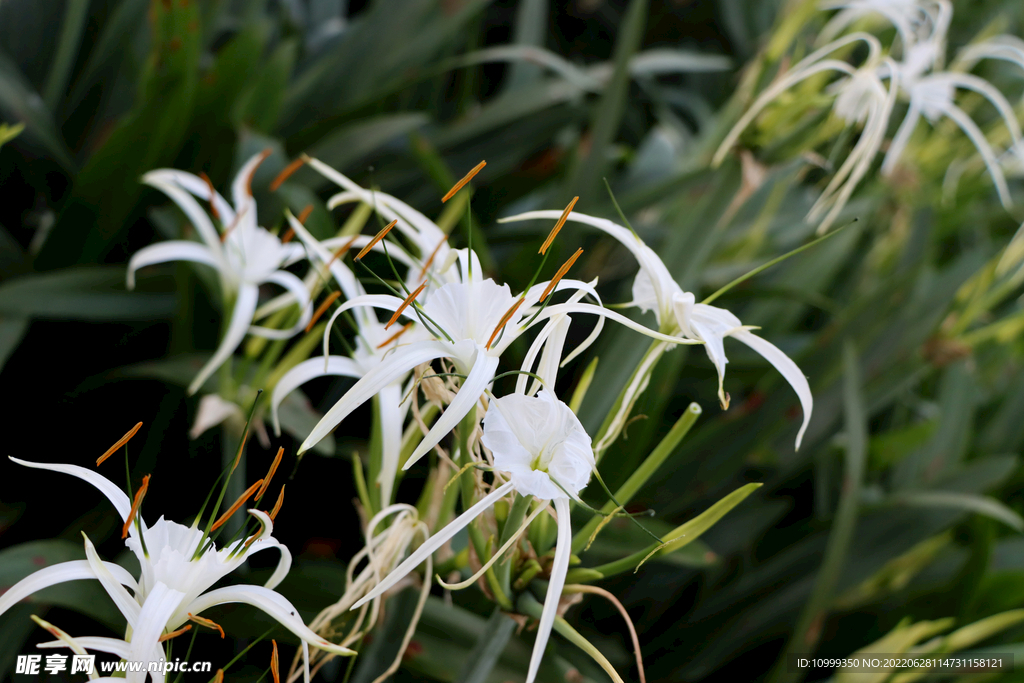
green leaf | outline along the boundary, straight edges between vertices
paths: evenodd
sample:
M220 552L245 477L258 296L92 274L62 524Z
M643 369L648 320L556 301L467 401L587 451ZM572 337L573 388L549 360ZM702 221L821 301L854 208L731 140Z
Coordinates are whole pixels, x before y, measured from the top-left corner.
M670 553L683 547L697 539L730 511L761 486L761 483L749 483L737 489L715 503L700 515L663 536L664 543L652 545L639 552L617 561L593 568L606 577L632 569L653 555Z
M93 266L66 269L58 272L28 275L0 284L0 315L71 320L143 320L169 316L174 312L175 297L171 294L131 292L124 289L125 275L124 266Z
M277 124L286 95L290 77L298 54L298 42L292 39L282 41L275 49L268 59L262 64L252 85L240 95L232 111L232 119L237 126L248 126L262 133L270 134Z
M1024 518L1019 514L996 499L988 496L942 491L909 491L892 496L891 501L898 504L921 507L946 507L978 513L1004 523L1019 532L1024 532Z
M593 120L590 132L590 141L586 154L578 150L568 184L567 196L579 195L585 204L591 204L594 200L600 178L604 176L608 163L607 158L609 148L617 132L625 110L630 83L629 62L641 45L646 25L648 0L632 0L627 8L618 33L613 58L613 73L606 86Z
M457 679L458 683L485 683L510 639L516 627L516 622L510 618L499 608L495 608L487 622L467 660L462 671Z
M24 136L26 140L38 144L56 161L68 170L75 169L75 164L70 153L53 120L52 114L45 106L42 99L25 79L15 64L0 52L0 116L10 121L25 125Z
M62 28L57 44L57 50L53 57L44 90L44 102L51 111L56 111L62 97L66 92L67 87L88 16L89 0L66 0Z

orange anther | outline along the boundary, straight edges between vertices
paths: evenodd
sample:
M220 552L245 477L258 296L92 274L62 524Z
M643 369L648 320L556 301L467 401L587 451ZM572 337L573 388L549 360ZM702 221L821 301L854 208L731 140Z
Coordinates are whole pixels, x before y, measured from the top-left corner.
M342 255L348 251L359 236L357 235L351 238L335 251L331 259L327 262L326 267L328 267Z
M272 640L273 649L271 659L270 668L274 683L280 683L279 664L279 655L276 640Z
M421 279L425 276L428 269L435 259L441 247L447 241L447 236L444 236L438 243L429 257L424 263L419 274L419 278Z
M539 302L543 302L552 291L560 280L568 271L583 252L583 248L578 248L578 250L561 266L547 286L540 297Z
M209 619L201 617L188 613L188 619L200 625L219 631L221 639L225 639L225 633L223 629L220 625Z
M482 161L472 169L447 192L442 199L442 203L446 202L467 184L471 181L473 177L479 173L486 165L486 161Z
M209 200L209 205L211 213L214 219L220 220L219 213L216 208L214 201L214 197L216 196L216 191L211 180L205 172L200 171L199 176L206 184L210 195Z
M492 333L487 343L485 348L489 349L494 340L498 334L511 318L522 304L525 299L521 297L502 317L498 324Z
M289 163L274 179L269 186L270 191L277 191L281 184L306 163L306 159L303 156Z
M224 524L263 484L263 478L255 483L239 496L229 509L218 518L211 528L212 532Z
M279 449L264 480L263 486L260 488L255 497L255 501L258 502L262 498L269 486L270 482L276 471L283 457L284 448L279 446Z
M283 504L285 485L282 485L276 502L269 515L272 522L274 521Z
M385 330L395 323L397 320L405 310L425 288L428 282L424 281L418 288L409 294L409 295L396 310L385 326Z
M409 329L413 326L413 322L410 321L403 326L400 330L392 335L383 342L376 347L380 349L386 346L397 339Z
M222 669L218 669L213 679L213 683L223 683L224 674Z
M290 242L294 238L295 234L294 228L290 227L284 234L281 239L281 244L286 244Z
M336 301L341 295L341 291L332 291L325 299L315 311L304 331L308 333L319 319L334 301Z
M557 222L540 248L538 253L545 254L548 249L567 219L579 197L575 196L565 209Z
M158 642L165 642L180 635L189 631L193 628L191 625L186 625L178 630L165 634L159 637Z
M148 474L143 477L143 482L135 495L129 514L124 523L122 530L122 539L126 538L131 524L139 509L142 501L148 489L148 486L151 475Z
M313 205L309 204L302 210L297 218L298 222L303 225L313 210Z
M241 455L245 445L249 432L248 425L245 430L234 461L232 467L231 472L233 473L237 467L240 461Z
M354 260L361 260L372 248L374 246L384 238L397 223L399 219L395 219L381 230L356 256Z
M96 464L97 467L123 446L136 434L143 424L142 422L138 422L135 426L124 435L101 456L97 459Z

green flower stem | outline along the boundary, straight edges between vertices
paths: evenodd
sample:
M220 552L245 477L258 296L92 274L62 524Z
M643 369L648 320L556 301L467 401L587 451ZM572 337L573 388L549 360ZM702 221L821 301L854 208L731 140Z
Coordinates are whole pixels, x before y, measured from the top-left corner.
M639 380L638 375L641 369L649 360L652 355L661 355L666 349L665 343L655 339L651 344L642 359L633 372L606 416L593 441L594 444L599 444L605 440L621 412L629 409L629 406L623 407L627 391ZM595 458L599 463L606 446L599 449L595 448ZM650 364L650 371L653 372L656 362ZM642 392L637 392L634 400ZM617 433L612 438L617 438Z
M458 464L463 466L471 462L472 457L469 451L469 438L476 424L476 406L461 420L458 430L459 450L460 454ZM475 489L472 471L460 474L458 483L460 487L463 509L468 510L474 503L474 495ZM486 543L474 519L467 527L469 536L478 557L483 564L489 558L486 554Z
M698 403L691 403L668 433L643 462L617 491L615 497L619 504L626 505L675 450L696 421L702 411ZM576 554L583 549L603 518L595 515L573 538L572 550ZM609 501L601 509L601 513L610 514L616 507L614 501Z
M533 498L532 496L523 496L517 493L503 526L498 546L503 547L516 532L522 524ZM498 563L496 573L502 590L507 594L511 594L511 578L512 562L510 557Z
M554 624L554 630L591 657L616 683L623 683L621 678L607 659L596 647L574 629L562 617L556 617ZM524 592L519 597L516 605L520 613L539 619L544 606L529 592Z

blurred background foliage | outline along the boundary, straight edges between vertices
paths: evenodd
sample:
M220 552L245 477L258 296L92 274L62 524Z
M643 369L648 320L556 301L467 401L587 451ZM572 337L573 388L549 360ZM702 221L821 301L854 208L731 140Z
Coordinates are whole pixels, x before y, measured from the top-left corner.
M143 172L163 165L208 175L221 188L255 150L274 150L253 182L263 226L281 225L283 208L315 207L306 225L320 238L336 230L322 178L303 169L273 193L267 184L294 156L306 152L437 217L450 181L484 158L472 204L480 254L514 289L529 280L542 225L493 222L519 210L562 207L576 193L583 211L615 219L601 180L606 177L637 231L659 253L683 288L704 294L812 236L804 217L823 185L818 130L828 106L803 97L768 110L721 169L708 168L710 154L751 98L787 63L805 53L825 18L808 1L548 0L52 0L0 0L0 121L26 127L0 149L0 371L7 455L64 462L94 458L139 419L146 425L132 445L137 471L154 473L147 507L179 520L194 512L220 464L220 434L186 438L197 404L182 389L220 334L219 298L195 272L178 264L146 272L135 292L124 291L124 262L142 245L183 234L181 216L138 180ZM720 302L798 361L815 391L814 416L800 452L791 450L800 410L782 378L745 347L728 346L730 410L717 407L713 367L700 350L680 348L665 355L625 434L601 464L610 487L625 480L692 400L704 406L704 416L633 506L657 511L654 528L678 525L745 481L764 485L688 550L601 584L623 601L637 625L650 681L793 680L777 663L784 650L840 657L930 620L942 634L1022 606L1024 599L1024 480L1018 456L1024 443L1024 378L1020 281L995 267L1023 216L1003 210L980 163L968 162L955 191L947 187L950 162L974 157L969 142L941 125L918 134L915 154L890 181L868 180L841 216L852 228L731 290ZM297 556L282 590L309 618L341 593L345 562L362 543L349 459L367 444L354 418L336 433L334 455L292 459L294 485L274 532ZM104 500L51 474L19 470L4 461L0 490L0 586L8 586L40 565L80 557L83 528L109 558L120 554L115 519ZM433 597L396 680L517 680L522 678L531 634L514 637L490 673L475 678L467 664L485 627L488 602L466 590L451 604ZM37 612L73 634L124 628L98 586L74 583L43 592L0 617L0 678L13 670L13 656L43 637L27 616ZM608 329L580 419L594 434L645 347L632 332ZM635 266L622 249L579 228L564 229L554 262L585 246L579 278L599 277L608 301L626 301ZM567 616L631 680L637 676L625 627L612 606L590 598ZM949 42L958 46L995 31L1020 35L1024 11L1018 1L974 0L957 4ZM224 662L271 627L255 610L222 608L214 616L234 639L199 638L192 658ZM348 679L368 683L390 663L415 597L401 594ZM1024 654L1024 629L1012 615L996 628L969 631L954 646ZM573 646L555 642L541 680L606 680ZM611 559L641 546L629 526L614 523L587 554ZM329 407L349 384L321 379L306 387L314 410ZM1021 76L995 64L984 74L1019 103ZM233 677L258 679L270 656L268 645L235 668ZM273 454L252 443L248 466L262 473ZM398 496L413 501L424 476L413 469ZM563 372L566 393L584 371L574 362ZM344 680L343 661L322 671L324 680ZM902 648L932 637L923 627ZM1010 188L1024 204L1019 178Z

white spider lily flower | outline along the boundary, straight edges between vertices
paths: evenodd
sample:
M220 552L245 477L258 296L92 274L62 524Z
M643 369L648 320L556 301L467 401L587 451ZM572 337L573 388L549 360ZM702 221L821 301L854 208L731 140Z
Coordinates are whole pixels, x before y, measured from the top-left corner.
M310 319L309 293L302 280L282 268L303 258L305 254L301 244L283 244L279 238L257 224L256 206L250 188L251 177L265 156L259 153L243 165L232 184L233 207L203 179L191 174L171 169L154 170L144 175L141 181L165 193L186 215L203 242L173 240L147 246L133 255L127 267L127 286L134 289L136 271L146 266L171 261L190 261L210 266L217 271L226 303L232 307L229 323L219 346L187 389L193 395L203 384L234 352L248 333L272 339L287 339L303 329ZM299 303L302 313L296 325L286 331L253 325L261 284L275 284L285 289ZM224 227L221 234L195 196L207 202Z
M813 398L806 378L795 363L773 344L755 335L734 315L725 309L696 302L693 294L682 290L659 257L630 230L605 219L573 212L568 215L568 220L582 223L598 229L616 239L632 253L641 267L632 285L633 300L626 305L638 306L642 311L653 311L662 332L677 333L704 344L706 352L717 370L719 381L718 395L723 408L729 407L723 384L727 359L724 349L724 339L729 336L745 344L763 357L779 371L796 392L803 411L803 421L796 437L797 450L808 425L813 407ZM502 219L498 222L553 218L561 215L558 211L543 210L529 212Z
M188 527L162 518L148 528L137 513L125 544L140 562L141 575L137 581L121 567L101 560L89 538L85 539L86 560L66 562L42 569L20 581L0 596L0 615L21 600L46 587L78 579L97 579L128 622L126 640L108 639L77 639L87 647L120 655L124 642L129 643L126 659L141 661L163 661L164 654L158 638L185 625L191 615L196 615L213 606L230 603L245 603L261 609L300 639L307 663L309 644L326 651L347 655L355 652L329 642L306 627L294 606L274 589L286 576L291 564L291 552L272 537L273 524L268 515L260 510L250 510L263 527L255 539L241 539L231 547L218 550L213 544L197 558L196 553L206 535L195 525ZM132 503L122 490L100 474L76 465L29 462L11 457L12 461L25 466L69 474L83 480L104 494L125 522L131 518ZM238 585L209 590L214 584L241 565L251 555L266 549L278 549L281 557L274 572L264 585ZM147 672L128 672L127 683L143 683ZM155 682L164 678L152 674ZM307 666L305 681L310 680Z
M994 59L1008 62L1015 65L1024 70L1024 40L1016 36L1008 35L999 35L962 48L951 66L952 69L959 71L967 71L971 69L979 62L986 59Z
M482 444L492 452L495 470L506 473L510 481L499 486L424 543L372 590L353 605L353 609L383 594L499 499L512 492L553 503L557 514L557 540L547 591L528 670L527 683L534 682L554 622L571 555L571 528L569 503L588 483L595 467L595 460L589 436L571 409L545 389L535 397L513 394L491 401L483 422ZM547 506L540 506L532 515L538 515ZM503 553L500 549L491 560L497 559Z
M827 42L834 39L855 21L870 15L881 15L893 25L901 39L904 53L917 43L930 40L944 41L952 14L952 4L946 0L832 0L819 4L822 10L840 10L826 24L819 33L818 42Z
M1012 199L996 153L977 124L953 102L958 89L971 90L981 95L995 107L1011 135L1011 148L1021 144L1022 132L1012 106L1001 93L987 81L972 74L949 71L933 73L918 77L909 77L901 71L900 82L909 99L908 111L892 140L881 167L883 175L891 174L904 151L921 117L934 124L943 117L951 119L967 136L978 151L994 183L1001 202L1006 208L1012 206Z
M834 85L837 92L833 111L849 125L863 124L863 130L856 144L810 210L807 217L812 222L822 218L816 232L821 235L829 228L845 205L860 182L864 178L883 143L898 91L898 73L893 67L890 71L889 87L887 92L875 69L861 68L851 77ZM885 63L892 63L887 57Z
M462 281L446 283L434 292L417 310L404 313L410 318L422 314L425 320L421 322L434 337L398 346L379 364L366 373L324 416L300 447L300 454L313 446L360 405L419 365L444 357L452 360L457 372L466 376L458 393L414 450L405 466L406 470L430 450L470 412L495 376L501 354L531 326L568 313L588 313L609 318L649 336L672 343L700 343L656 332L599 305L570 302L550 305L538 312L533 309L550 283L537 284L518 297L513 296L509 287L479 276L479 262L469 250L457 250ZM395 311L405 307L403 300L387 295L366 295L351 300L336 308L335 317L346 310L363 306ZM562 278L552 290L583 290L600 301L591 284ZM477 266L470 272L470 260Z
M863 130L856 145L808 214L808 221L817 220L827 210L827 214L819 227L819 232L824 232L834 220L867 172L883 141L897 91L891 82L888 91L882 82L878 67L881 60L881 46L876 37L858 32L837 39L810 54L777 79L757 98L724 139L713 157L712 164L717 166L736 142L741 134L770 103L788 89L817 74L829 72L838 73L841 77L826 89L826 93L834 95L833 114L850 126L863 125ZM870 51L867 60L858 68L831 56L837 51L857 42L864 42Z

